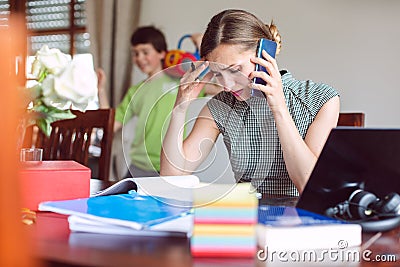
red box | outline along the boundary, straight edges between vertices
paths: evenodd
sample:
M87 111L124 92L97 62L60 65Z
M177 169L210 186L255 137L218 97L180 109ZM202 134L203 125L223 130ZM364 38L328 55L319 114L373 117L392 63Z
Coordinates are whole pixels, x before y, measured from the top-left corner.
M20 177L21 196L22 208L28 208L32 210L37 210L40 202L90 197L90 187L91 169L71 160L63 161L59 160L57 161L25 162L21 162Z

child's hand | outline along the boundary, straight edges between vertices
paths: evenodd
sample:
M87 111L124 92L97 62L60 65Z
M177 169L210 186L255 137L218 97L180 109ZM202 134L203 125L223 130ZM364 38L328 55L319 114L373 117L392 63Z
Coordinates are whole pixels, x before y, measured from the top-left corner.
M97 70L96 68L96 72L98 80L97 87L98 87L98 91L99 107L103 109L110 108L110 106L106 90L106 82L107 80L106 75L103 69L102 68L98 68Z
M198 49L200 50L201 43L203 36L203 34L201 33L195 33L191 35L191 39L197 48Z
M107 80L106 75L103 69L102 68L98 68L96 71L98 82L97 84L99 93L105 91L105 87L106 83Z

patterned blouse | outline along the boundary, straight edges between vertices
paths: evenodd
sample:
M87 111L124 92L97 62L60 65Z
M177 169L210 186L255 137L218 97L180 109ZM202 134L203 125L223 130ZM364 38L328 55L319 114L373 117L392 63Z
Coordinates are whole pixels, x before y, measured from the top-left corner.
M237 181L251 181L259 193L266 194L289 196L298 196L299 194L288 173L285 164L278 134L272 112L269 107L265 98L253 97L245 101L239 101L231 93L223 91L213 97L207 104L214 119L221 133L230 158L231 165ZM283 88L287 106L297 128L304 140L308 129L323 105L333 97L338 96L338 92L333 88L325 84L317 83L309 80L301 81L294 79L290 73L285 71L281 71Z

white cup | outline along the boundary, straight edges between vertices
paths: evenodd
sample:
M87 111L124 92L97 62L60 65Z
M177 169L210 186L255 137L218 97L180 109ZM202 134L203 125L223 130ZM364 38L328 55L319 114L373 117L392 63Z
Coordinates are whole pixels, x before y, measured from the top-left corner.
M22 148L20 152L20 161L42 161L43 153L43 149L41 148Z

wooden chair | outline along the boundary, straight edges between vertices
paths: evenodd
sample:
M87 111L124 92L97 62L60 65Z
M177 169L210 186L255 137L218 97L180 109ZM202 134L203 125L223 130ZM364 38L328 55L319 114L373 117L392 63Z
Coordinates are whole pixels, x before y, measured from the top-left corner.
M113 139L113 130L115 113L115 109L101 109L97 110L91 110L84 112L72 111L77 117L73 119L56 121L52 123L52 131L50 137L46 137L43 132L39 132L36 139L35 146L43 148L43 160L74 160L88 167L89 155L89 147L92 142L92 133L97 129L102 129L103 133L100 142L101 153L98 159L97 170L98 177L95 178L107 181L109 180L109 175L112 143Z
M361 112L356 112L358 113L341 113L340 112L337 126L349 126L364 127L365 119L365 114Z

